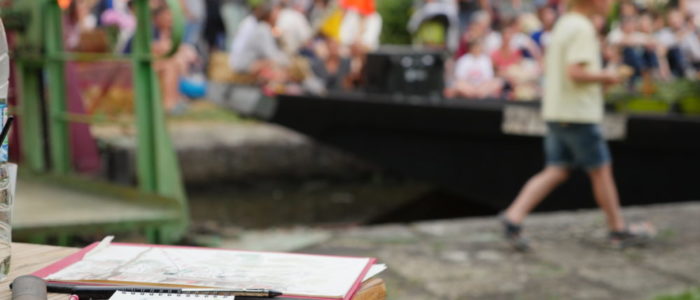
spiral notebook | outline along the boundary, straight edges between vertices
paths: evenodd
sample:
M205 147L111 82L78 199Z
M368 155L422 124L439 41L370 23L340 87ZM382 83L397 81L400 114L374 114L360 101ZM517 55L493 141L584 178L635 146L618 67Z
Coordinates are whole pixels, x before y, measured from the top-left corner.
M207 295L185 294L160 294L138 293L132 293L128 292L118 291L108 300L233 300L236 298L233 296L221 296Z

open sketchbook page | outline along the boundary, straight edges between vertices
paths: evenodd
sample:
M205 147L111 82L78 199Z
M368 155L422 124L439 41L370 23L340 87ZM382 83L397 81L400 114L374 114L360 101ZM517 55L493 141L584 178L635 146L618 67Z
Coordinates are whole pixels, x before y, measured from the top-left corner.
M79 281L180 286L195 286L217 288L257 289L268 289L280 291L287 295L305 296L327 298L345 298L373 260L369 258L337 257L294 254L237 251L199 248L169 247L153 247L141 245L126 245L112 244L90 253L81 260L47 277L50 281Z
M202 295L180 294L149 294L129 293L118 291L108 300L235 300L235 296L220 296Z

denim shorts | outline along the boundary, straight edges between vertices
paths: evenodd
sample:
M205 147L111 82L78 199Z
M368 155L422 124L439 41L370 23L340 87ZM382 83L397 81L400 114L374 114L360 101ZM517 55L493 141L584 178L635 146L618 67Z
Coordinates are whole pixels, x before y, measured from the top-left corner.
M546 162L548 166L558 166L570 168L582 168L586 170L596 169L612 162L612 157L608 146L603 136L600 125L594 124L566 123L555 122L547 122L548 132L545 138L544 143Z

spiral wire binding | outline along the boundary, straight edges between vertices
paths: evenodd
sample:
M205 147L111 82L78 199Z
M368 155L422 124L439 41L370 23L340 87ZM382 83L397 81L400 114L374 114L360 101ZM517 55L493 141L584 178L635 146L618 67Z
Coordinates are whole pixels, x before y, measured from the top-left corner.
M194 297L199 298L210 298L225 297L230 296L225 293L209 292L199 292L191 291L177 292L177 290L167 289L133 289L131 290L120 290L119 292L126 294L134 295L149 296L165 296L170 297L172 296L177 297L190 298Z

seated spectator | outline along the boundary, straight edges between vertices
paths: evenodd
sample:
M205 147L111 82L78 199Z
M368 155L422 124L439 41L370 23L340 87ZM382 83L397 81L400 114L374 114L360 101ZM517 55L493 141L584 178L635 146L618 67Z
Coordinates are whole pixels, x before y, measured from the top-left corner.
M120 0L118 1L113 1L113 7L103 12L100 18L103 25L116 27L119 31L115 45L114 53L122 53L126 52L128 46L136 30L136 18L132 12L133 2L126 0Z
M503 25L503 29L501 33L490 30L486 37L486 49L487 53L492 53L498 50L502 50L504 38L502 36L507 30L511 35L508 39L511 50L520 52L525 57L534 59L539 62L542 58L542 52L534 40L527 34L525 34L522 28L522 19L520 15L519 17L511 18L504 20Z
M469 30L473 21L473 16L480 11L490 11L490 4L488 0L457 0L458 7L457 12L458 12L459 26L460 34L464 34L468 30ZM465 43L469 43L466 40Z
M693 67L693 71L696 72L700 69L700 38L696 26L690 19L689 19L684 21L682 26L683 30L679 31L681 43L681 48L685 56ZM693 74L694 79L698 74Z
M487 45L490 44L498 44L501 38L499 34L491 29L491 18L489 14L483 11L475 14L473 17L471 22L467 28L461 35L457 51L455 53L454 59L456 60L469 52L469 44L474 40L479 39L483 39ZM490 53L488 45L485 50L486 53Z
M495 14L497 11L501 10L504 6L516 11L521 11L525 9L522 0L499 1L483 0L456 0L458 7L458 11L459 25L461 33L464 33L472 22L475 15L480 12L487 12ZM525 1L529 3L530 1ZM425 0L428 1L432 0Z
M541 67L540 69L538 62L532 59L526 59L522 54L523 51L514 46L515 38L518 34L516 26L512 26L505 29L503 32L502 44L500 49L492 53L491 57L495 67L497 75L506 80L508 95L510 99L525 100L533 100L537 95L538 90L537 85Z
M618 36L622 35L621 30L621 26L622 20L629 19L633 20L637 17L638 13L638 9L635 3L631 0L624 0L619 3L619 10L618 14L615 19L612 20L610 24L610 29L607 35L613 35ZM606 19L603 15L596 18Z
M306 46L312 37L313 34L311 26L303 12L304 8L302 1L298 0L289 0L285 2L284 6L279 13L275 26L276 31L280 37L284 51L291 56L297 55L302 47Z
M655 33L655 38L666 50L666 56L669 67L674 76L681 78L686 76L691 73L692 66L686 55L692 53L693 45L698 43L697 36L693 35L691 30L687 29L684 22L682 13L678 10L672 10L667 13L667 25Z
M275 22L280 8L274 4L266 3L260 5L254 9L254 13L243 21L234 40L230 54L229 61L232 70L242 78L240 83L250 83L252 77L254 81L264 81L277 80L284 76L283 69L290 64L290 58L279 48L273 35L272 26Z
M449 98L459 97L460 98L479 99L491 97L499 97L503 88L503 81L495 77L492 63L490 58L484 51L484 44L483 40L476 40L470 44L470 52L459 59L456 64L454 75L454 82L452 87L446 89L445 96Z
M621 53L621 49L618 46L610 44L605 44L603 47L603 56L605 64L605 69L611 72L616 72L622 68L625 67Z
M99 1L95 0L85 0L83 1L72 1L68 9L66 28L64 32L65 36L65 47L69 50L80 52L107 52L109 44L106 33L98 28L99 17L92 13Z
M491 60L492 60L497 73L501 77L503 77L508 69L513 66L518 65L523 60L523 56L520 50L513 46L514 37L516 33L513 28L504 30L502 34L502 38L499 49L491 53Z
M375 0L341 0L340 3L345 12L342 23L340 27L340 40L342 45L346 47L360 47L365 52L376 50L379 46L382 27L382 18L376 10L375 4Z
M512 38L511 45L514 49L520 50L523 54L524 57L533 59L539 62L542 61L542 50L532 38L529 34L525 33L523 24L525 21L527 15L521 15L512 20L506 21L505 24L504 31L511 30L514 34Z
M639 10L636 4L631 0L625 0L620 3L620 19L634 18L638 16Z
M551 6L543 6L538 9L538 18L542 24L542 28L532 34L532 38L543 51L545 50L548 44L551 31L552 30L557 19L557 13L555 9Z
M315 42L315 55L311 60L311 68L315 77L321 80L327 92L328 91L336 91L346 89L350 87L349 77L351 70L351 59L342 55L339 43L331 38L322 36Z
M640 31L637 19L630 17L622 19L619 30L612 31L608 36L607 42L622 49L623 59L624 63L634 69L634 73L630 83L635 83L643 76L650 75L651 72L659 69L659 63L654 46L654 42L651 36Z
M493 29L493 17L488 11L480 11L473 16L473 20L470 27L469 31L473 33L469 38L479 39L483 39L484 49L484 53L491 53L500 47L501 39L501 34ZM469 39L465 45L469 45ZM468 47L465 47L466 50Z
M184 98L181 94L179 88L179 83L182 77L188 74L190 66L198 60L196 51L190 45L182 44L171 57L160 59L154 63L154 68L160 78L160 82L163 99L164 108L168 111L175 111L181 103ZM153 12L153 17L156 35L152 45L152 50L153 54L159 57L165 57L173 48L172 31L173 22L171 12L167 6L163 5L156 8Z
M691 22L695 24L700 24L700 0L679 0L679 4L681 11L685 14L686 14L691 17Z
M642 34L646 42L644 45L645 49L644 50L651 58L651 64L655 63L657 68L656 69L657 74L655 74L658 78L666 80L670 79L671 75L668 62L665 58L667 55L667 49L659 41L654 38L655 31L654 26L654 17L649 13L644 13L640 15L639 20L638 32Z

